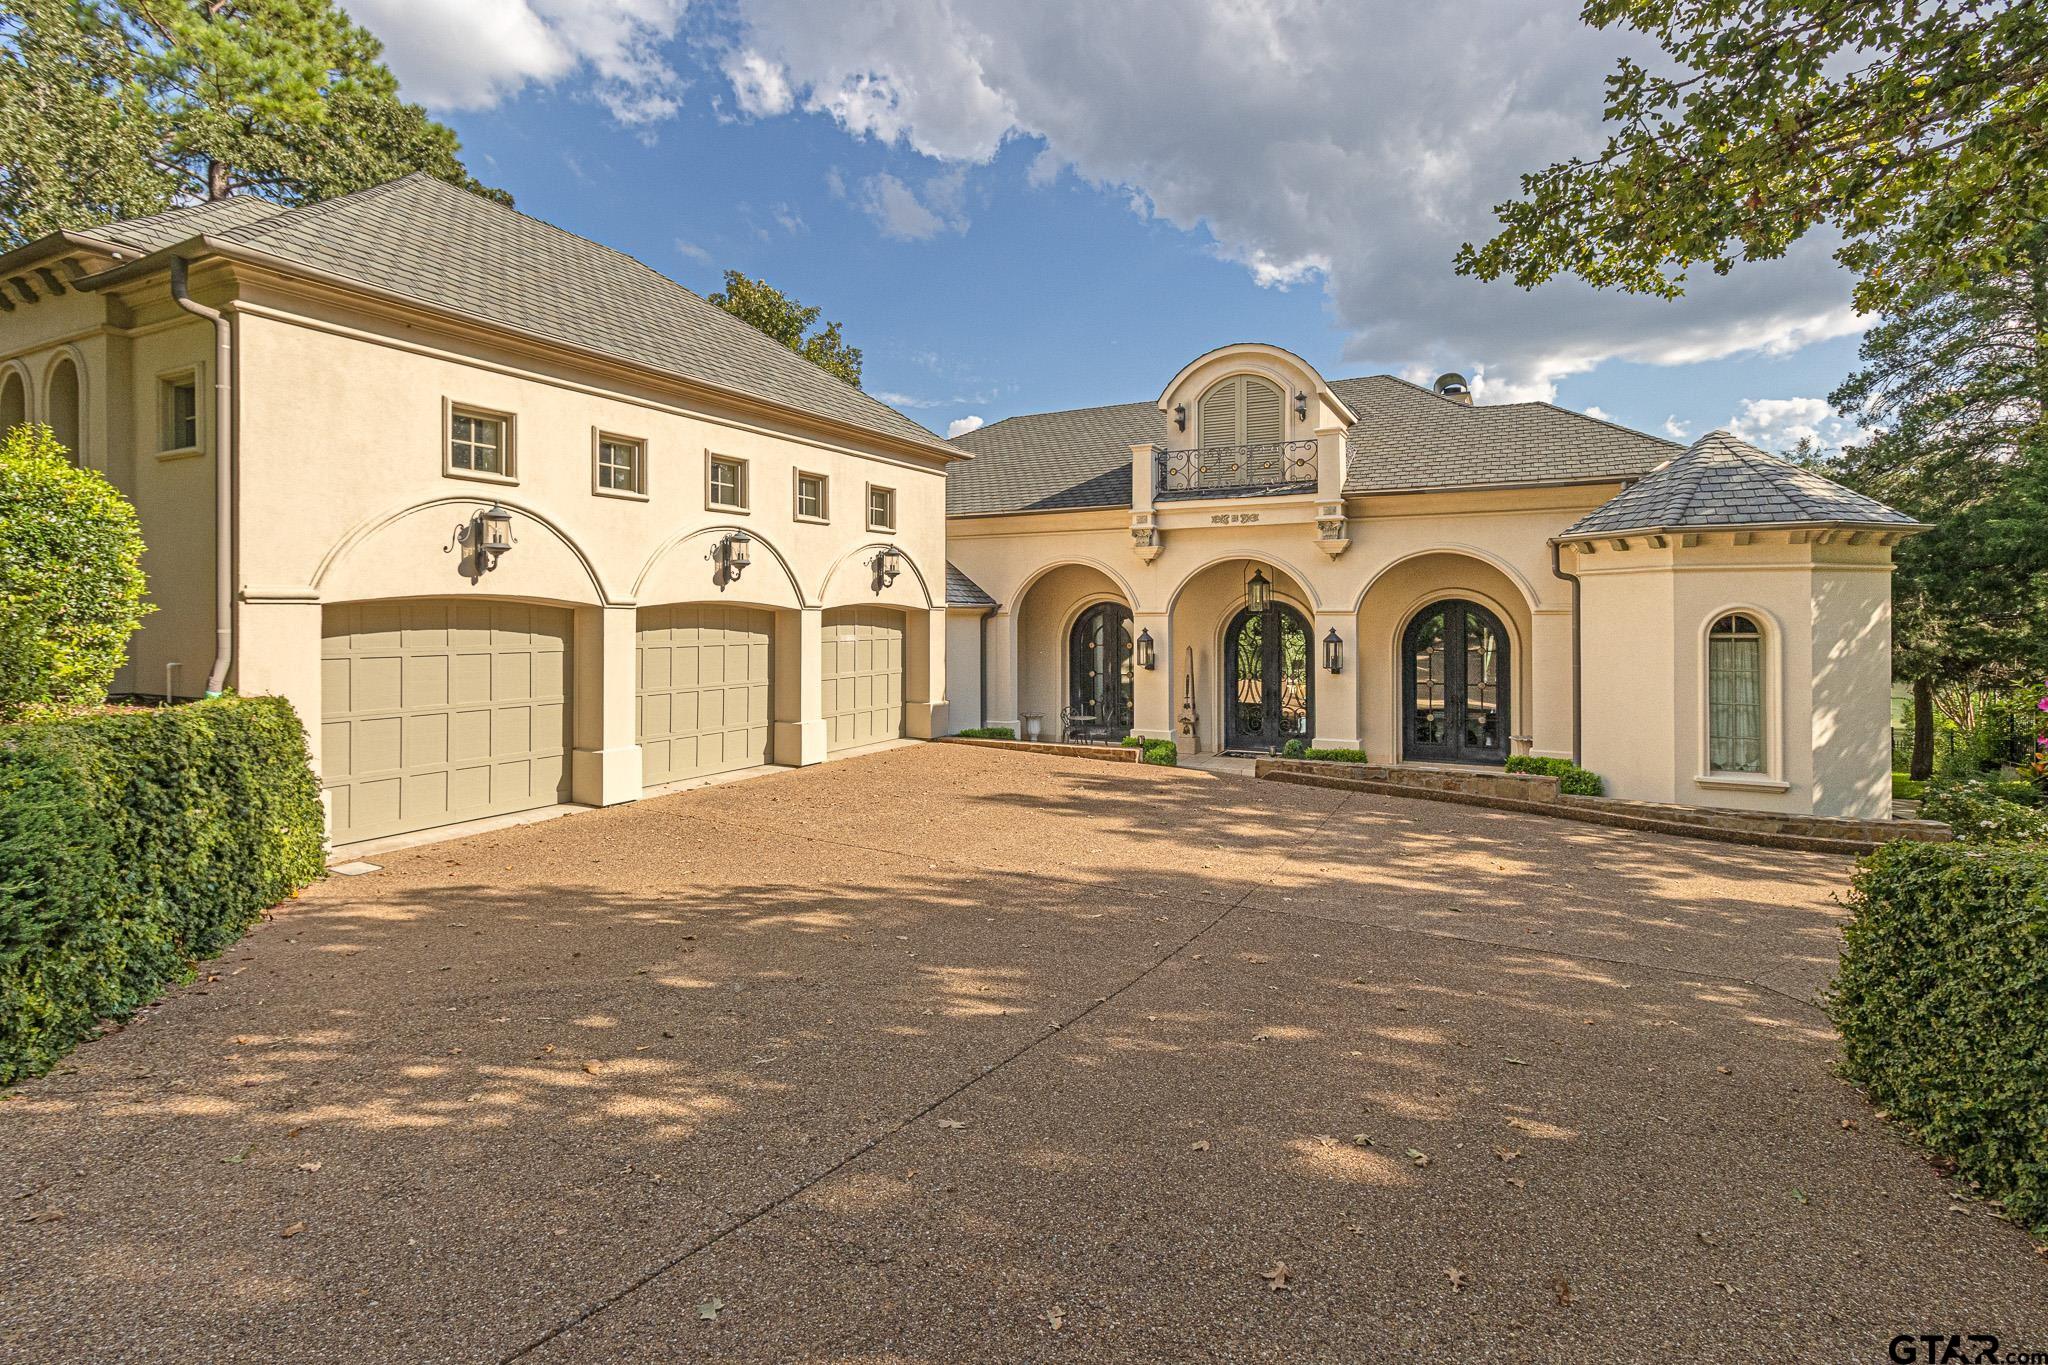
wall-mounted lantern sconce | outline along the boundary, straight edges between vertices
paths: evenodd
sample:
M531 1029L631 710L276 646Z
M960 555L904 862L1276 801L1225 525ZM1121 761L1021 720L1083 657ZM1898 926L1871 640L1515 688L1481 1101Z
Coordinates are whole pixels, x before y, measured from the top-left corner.
M729 533L714 545L710 554L717 566L718 587L722 588L739 580L751 561L750 549L753 538L744 530L737 530Z
M490 507L477 511L467 523L458 524L453 533L453 543L465 546L473 560L474 575L478 576L495 568L500 557L510 549L516 538L511 534L511 513L501 505L494 502Z
M903 555L897 547L889 546L878 551L871 563L875 578L877 593L892 586L902 571Z
M1323 641L1323 661L1325 670L1332 674L1342 673L1343 663L1343 647L1341 638L1333 627L1329 631Z
M1173 418L1176 429L1185 432L1187 424L1187 408L1185 404L1176 404L1173 410Z
M1156 661L1154 642L1147 629L1141 631L1135 642L1134 651L1134 661L1138 668L1148 671L1154 670Z
M1294 397L1294 411L1298 420L1307 420L1307 406L1308 402L1306 392L1298 392Z
M1246 589L1247 605L1249 610L1255 613L1264 613L1272 603L1271 583L1264 574L1262 569L1254 569L1247 583Z

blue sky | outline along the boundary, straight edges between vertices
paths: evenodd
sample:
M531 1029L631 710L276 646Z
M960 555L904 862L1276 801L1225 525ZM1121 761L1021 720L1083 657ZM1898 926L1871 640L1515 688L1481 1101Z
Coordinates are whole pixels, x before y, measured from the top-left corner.
M1769 445L1842 432L1819 401L1855 364L1847 279L1818 248L1717 281L1679 304L1596 295L1575 284L1523 291L1455 279L1450 256L1536 159L1596 146L1600 76L1623 44L1547 14L1507 6L1494 27L1521 25L1513 61L1488 46L1444 51L1423 28L1414 53L1386 52L1369 89L1325 98L1300 43L1325 52L1345 36L1333 29L1311 45L1286 4L1244 31L1253 2L1047 0L1022 30L1002 6L973 0L873 0L870 7L750 0L693 8L673 0L478 0L358 0L352 10L384 38L407 91L459 131L474 171L515 194L521 209L619 248L707 294L729 266L767 279L837 318L866 354L866 387L943 434L952 422L1151 397L1188 358L1224 341L1264 339L1300 352L1330 378L1386 369L1420 379L1450 367L1481 378L1480 401L1541 397L1647 430L1690 434L1729 425ZM1105 70L1082 72L1058 32L1148 31L1169 16L1187 29L1184 67L1257 48L1277 67L1263 94L1226 79L1182 85L1148 74L1149 58L1097 55ZM1463 122L1416 114L1418 97L1464 82ZM486 81L449 54L455 36L495 50ZM1359 6L1335 6L1318 21L1339 28ZM1505 75L1471 68L1509 60Z

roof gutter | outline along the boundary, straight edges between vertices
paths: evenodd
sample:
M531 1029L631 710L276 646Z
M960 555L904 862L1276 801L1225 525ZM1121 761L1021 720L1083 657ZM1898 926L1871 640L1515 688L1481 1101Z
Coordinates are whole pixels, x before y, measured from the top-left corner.
M1564 571L1561 566L1562 544L1554 540L1551 544L1551 571L1556 578L1570 583L1572 591L1572 639L1571 688L1572 710L1572 762L1577 766L1582 762L1582 583L1578 575Z
M1794 521L1654 526L1568 531L1549 539L1553 546L1648 536L1668 536L1685 534L1795 530L1835 530L1906 536L1932 529L1932 524L1915 522L1862 522L1839 520Z
M222 695L236 646L233 608L235 440L232 393L233 323L230 317L189 297L186 258L174 255L169 261L171 295L181 310L212 322L215 332L214 396L215 488L215 592L216 652L206 682L207 697Z

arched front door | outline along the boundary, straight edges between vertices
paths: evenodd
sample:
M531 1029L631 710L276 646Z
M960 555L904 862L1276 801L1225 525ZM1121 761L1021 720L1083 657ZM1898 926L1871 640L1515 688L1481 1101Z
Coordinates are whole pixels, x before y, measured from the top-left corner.
M1508 635L1496 615L1472 602L1454 599L1431 604L1412 620L1403 636L1403 756L1407 760L1499 764L1509 753L1511 679Z
M1102 602L1085 609L1074 623L1069 640L1069 700L1062 728L1064 739L1120 739L1129 734L1133 720L1133 636L1131 611L1120 602Z
M1290 607L1274 601L1263 613L1244 609L1233 620L1225 637L1226 697L1224 724L1226 749L1275 751L1292 738L1307 741L1313 736L1313 674L1310 664L1310 633L1305 617Z

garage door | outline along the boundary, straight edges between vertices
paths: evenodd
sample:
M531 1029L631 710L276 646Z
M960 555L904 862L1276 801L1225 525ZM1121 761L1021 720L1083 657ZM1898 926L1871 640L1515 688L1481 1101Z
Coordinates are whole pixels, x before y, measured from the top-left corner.
M510 602L421 600L336 605L323 612L323 780L329 794L333 843L340 844L567 801L569 611Z
M667 606L641 609L637 644L638 734L642 749L644 782L649 786L761 765L768 761L770 744L772 615L766 611L708 606Z
M832 610L823 616L822 709L826 723L828 752L902 737L904 633L902 614L884 608L858 607Z

